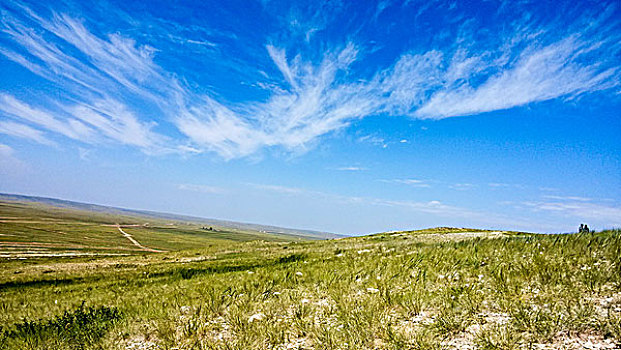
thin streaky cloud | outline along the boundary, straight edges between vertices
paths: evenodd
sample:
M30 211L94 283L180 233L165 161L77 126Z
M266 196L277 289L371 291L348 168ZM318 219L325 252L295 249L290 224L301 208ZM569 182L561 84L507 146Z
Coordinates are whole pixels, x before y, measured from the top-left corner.
M28 122L50 131L56 132L73 139L85 140L92 140L94 135L94 131L83 123L75 119L60 120L53 116L52 113L34 108L18 100L12 96L6 94L0 93L0 111L9 116L19 120Z
M542 198L556 200L567 200L572 201L587 202L591 202L596 200L592 198L591 198L576 196L568 196L548 195L543 195Z
M11 147L7 145L0 143L0 175L11 176L18 176L24 173L28 169L27 164L18 158L17 158L15 150Z
M521 184L507 183L501 183L491 182L493 183L488 183L489 188L500 189L505 188L503 189L509 188L518 189L522 189L526 188L526 186Z
M553 99L560 97L571 98L583 93L612 88L619 85L619 75L620 71L618 67L602 69L595 65L582 65L577 62L589 52L588 46L599 44L584 42L575 34L558 42L539 49L527 50L513 67L489 79L479 87L461 86L457 89L442 89L437 92L416 111L416 115L425 118L441 118L468 115L506 109L531 103Z
M559 215L566 218L570 218L574 220L582 221L587 220L595 220L601 222L606 222L615 227L621 226L621 207L617 205L607 205L580 200L550 200L546 201L525 201L520 203L520 205L533 211Z
M87 143L97 142L100 138L115 141L121 144L138 147L147 153L159 153L167 147L162 146L165 138L150 131L155 124L153 121L144 122L120 99L122 95L117 92L125 90L156 101L166 101L154 94L158 89L138 85L141 80L150 79L154 87L164 80L157 71L158 67L152 63L149 50L135 46L134 42L123 38L117 34L110 35L107 41L98 38L88 31L82 23L65 15L54 14L52 20L46 20L27 11L30 16L28 20L39 24L41 28L64 40L65 45L71 45L90 58L90 65L84 64L57 45L47 40L43 36L27 27L25 23L15 17L8 15L1 21L3 32L21 46L23 53L27 52L37 63L27 60L19 53L6 49L0 51L8 58L46 79L66 88L72 96L73 103L55 102L56 108L61 112L32 107L8 94L2 94L1 98L5 104L0 109L0 113L25 120L47 130Z
M254 184L247 184L258 190L279 194L293 196L301 196L325 200L337 204L350 204L389 207L392 207L410 210L417 213L430 214L444 218L458 218L470 220L475 220L485 225L502 225L516 227L525 227L525 221L503 215L470 209L449 205L437 200L425 201L393 200L379 198L339 195L320 191L308 190L302 188L288 187L276 185ZM542 225L549 229L553 229L553 226Z
M248 185L256 189L270 192L274 192L284 194L307 194L311 192L300 188L289 187L277 185L261 184L248 183Z
M211 194L224 194L228 192L226 189L214 186L194 184L178 184L177 183L176 188L180 190L195 192Z
M387 148L387 144L384 138L378 136L372 135L366 135L359 137L356 142L364 143L368 143L376 146L380 146L383 148Z
M460 191L464 191L473 189L478 187L477 185L469 183L454 183L456 184L449 185L449 188Z
M32 141L45 145L54 146L56 145L56 143L47 138L43 132L37 129L31 127L27 125L11 121L0 121L0 134L3 134L19 138L23 138Z
M165 137L152 132L151 129L156 125L155 122L148 123L142 122L124 104L112 99L103 99L94 101L90 104L83 104L67 107L66 108L69 114L97 130L103 136L120 144L134 146L146 151L158 149L164 142Z
M541 191L546 192L557 192L561 190L559 188L551 187L541 187L537 188Z
M411 187L424 188L430 188L431 184L427 183L430 181L428 181L417 179L392 179L390 180L380 180L380 181L388 183L392 183L401 184L407 185Z
M362 171L367 170L367 168L355 166L344 166L346 167L342 167L336 168L336 170L343 171L354 171L352 172L358 171Z
M474 47L473 31L462 31L452 44L432 50L405 51L387 65L365 75L358 75L353 68L367 59L364 46L353 36L340 44L325 44L318 55L303 55L272 39L265 41L263 58L268 58L280 75L256 82L256 86L272 86L266 99L230 103L213 91L198 93L173 72L165 70L154 59L164 48L149 46L118 32L97 36L89 28L88 18L79 20L67 14L53 11L48 19L21 5L16 9L3 12L0 31L13 45L0 45L0 54L47 80L63 87L70 96L69 101L57 101L64 113L52 113L51 118L35 120L38 127L78 140L90 140L84 134L91 130L104 139L135 147L149 154L183 152L189 147L199 152L212 152L226 159L254 156L265 149L280 148L295 154L310 150L326 135L348 127L355 121L372 116L404 116L421 119L439 119L496 111L554 99L567 100L604 90L618 91L621 81L621 71L615 55L621 45L606 23L615 13L614 8L599 15L584 14L592 25L581 32L575 27L553 37L545 23L536 28L528 23L511 25L512 32L502 33L499 43ZM326 26L329 19L317 11L315 19L320 25L304 25L300 35L310 36L309 31ZM174 138L168 137L158 127L159 122L175 126ZM157 110L158 117L133 106L136 99L151 106L150 111ZM28 113L23 109L12 116L28 119ZM5 99L18 99L5 93ZM50 112L41 108L39 115Z

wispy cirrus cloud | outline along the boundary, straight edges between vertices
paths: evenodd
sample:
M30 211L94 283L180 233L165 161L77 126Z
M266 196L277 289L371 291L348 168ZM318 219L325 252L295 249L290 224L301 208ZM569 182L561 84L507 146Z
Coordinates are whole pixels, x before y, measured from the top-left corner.
M477 185L469 183L457 183L449 185L449 188L460 191L464 191L473 189L478 187Z
M575 34L542 48L533 47L525 49L514 65L489 78L482 84L476 87L466 84L443 87L437 91L415 111L415 115L425 118L440 118L469 115L521 106L530 103L548 100L560 97L571 98L586 92L593 92L614 87L619 84L619 67L602 68L596 64L584 64L579 62L603 42L593 42ZM448 81L475 73L472 67L459 68L455 78L451 77L452 66L444 74ZM460 60L459 65L470 63Z
M146 47L137 47L133 41L116 34L109 35L107 40L101 39L89 32L81 22L68 16L54 13L51 19L44 19L28 9L22 7L21 19L4 11L0 29L19 46L15 49L0 48L0 53L45 79L65 88L71 102L49 101L47 108L32 106L4 92L0 96L1 102L0 113L40 129L87 143L95 143L107 140L137 147L148 153L162 151L165 137L152 132L155 121L142 121L122 98L127 91L158 102L163 100L157 89L141 84L147 79L155 86L163 80L162 76L157 72L158 68L151 60L151 50ZM54 41L31 28L33 24L60 40ZM70 47L88 57L85 62L70 54Z
M568 196L548 195L544 195L541 197L547 200L554 200L569 201L586 202L590 202L597 201L596 199L592 198L577 196Z
M178 184L177 183L176 188L180 190L195 192L210 194L224 194L228 192L226 189L214 186L195 184Z
M266 39L265 54L280 74L254 84L268 89L268 98L232 103L212 92L198 92L173 72L165 70L153 60L164 49L141 44L121 33L98 35L89 30L87 20L79 20L66 14L54 12L47 19L23 6L15 6L10 10L1 10L0 35L12 45L0 44L0 54L45 79L63 88L67 95L61 102L50 96L38 106L32 106L7 93L0 96L5 103L0 112L14 120L0 131L11 136L28 138L44 144L48 132L86 143L113 143L135 147L146 153L194 152L213 152L226 159L250 156L264 149L280 148L290 152L303 152L309 149L323 136L347 127L357 120L371 116L405 116L424 119L438 119L495 111L553 99L572 99L602 90L614 90L621 86L621 69L614 57L620 46L619 36L608 23L617 11L608 9L601 14L586 14L592 18L589 28L578 27L555 33L545 25L518 25L500 38L500 43L474 45L475 39L463 33L449 46L426 51L419 49L402 53L390 64L362 74L354 67L366 59L364 46L356 44L355 35L340 45L322 45L322 53L306 60L300 52ZM328 17L316 20L320 27L288 21L292 28L305 33L308 43L313 32L328 25Z
M95 134L94 130L78 120L70 118L65 120L60 120L49 112L32 107L10 95L6 94L0 93L0 112L17 120L21 119L23 121L28 122L43 129L58 133L73 139L82 139L87 140L92 138Z
M444 218L467 220L471 222L476 222L480 225L502 227L528 227L527 222L518 218L490 212L464 208L459 206L450 205L437 200L427 201L406 201L384 200L375 200L373 203L377 205L405 208L420 213L429 214ZM546 229L556 229L552 224L540 223L538 227Z
M14 149L7 145L0 144L0 175L16 176L21 174L27 169L27 165L22 161L16 157Z
M320 192L311 191L299 188L291 187L276 185L264 184L260 184L248 183L247 185L256 189L265 191L291 195L306 194L316 194Z
M383 148L387 148L388 144L384 138L374 135L366 135L359 137L356 142L365 143L369 143L373 145L380 146Z
M390 207L418 213L428 214L442 218L447 218L480 223L478 224L489 226L528 227L527 222L518 218L505 216L500 214L492 213L485 211L480 211L447 204L438 200L419 201L409 200L394 200L379 198L356 196L348 196L294 187L289 187L277 185L253 184L247 184L255 189L280 195L308 197L314 199L318 199L336 204L361 205L375 207ZM548 229L556 229L553 225L542 223L538 227Z
M591 199L579 197L558 197L556 198L544 198L544 200L534 201L525 201L518 204L518 207L525 208L537 212L546 213L550 215L558 215L574 221L581 221L592 220L599 225L605 224L613 227L617 227L621 226L621 207L615 203L605 203Z
M27 125L11 121L0 121L0 133L20 138L22 138L39 143L45 145L55 145L55 143L47 138L42 131L31 127Z
M490 182L492 183L488 183L488 187L492 188L493 189L508 189L506 188L515 189L525 189L526 187L525 185L512 183L506 183Z
M177 119L181 129L190 139L227 157L245 156L266 147L281 146L288 150L305 149L321 136L346 127L355 120L374 115L384 114L436 119L492 111L560 97L572 98L582 94L611 88L620 84L619 67L604 59L590 64L588 58L597 52L607 58L618 44L600 37L594 40L572 34L548 45L528 44L522 48L515 44L501 52L487 52L470 54L467 48L459 48L448 54L440 51L402 54L393 65L375 73L373 77L365 81L350 75L352 64L364 59L355 44L351 42L339 49L327 50L318 64L305 60L299 55L289 59L286 51L271 44L266 46L267 52L282 76L283 84L266 102L248 103L229 107L210 98L207 108ZM507 51L518 58L513 61L506 59ZM476 86L471 85L471 81L483 81ZM516 41L514 36L507 41Z
M431 186L430 182L429 181L417 179L392 179L390 180L380 180L380 181L388 183L392 183L408 185L409 186L419 188L430 188Z
M362 171L367 170L367 168L356 166L343 166L345 167L340 167L336 168L336 170L343 171L351 171L353 172L358 171Z

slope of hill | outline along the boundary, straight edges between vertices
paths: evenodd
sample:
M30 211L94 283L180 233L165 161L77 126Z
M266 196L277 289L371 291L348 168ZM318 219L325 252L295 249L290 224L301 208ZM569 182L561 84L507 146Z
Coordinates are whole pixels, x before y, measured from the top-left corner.
M329 239L346 237L347 236L326 232L300 229L286 228L276 226L237 222L183 215L142 210L137 210L77 202L52 198L0 193L0 201L15 201L46 204L54 207L72 209L91 212L127 216L137 216L143 218L159 219L177 222L196 224L204 226L217 226L221 228L248 231L301 236L307 239Z
M66 259L0 260L0 349L64 349L87 348L120 349L492 349L619 349L621 345L621 232L617 230L591 234L543 235L464 229L438 229L389 233L327 241L278 242L233 242L198 249L142 255Z
M144 212L43 198L8 195L0 195L0 257L25 258L29 257L114 255L169 251L203 247L211 245L225 245L231 242L260 240L271 241L288 241L320 239L336 235L318 232L286 229L203 219L166 214Z

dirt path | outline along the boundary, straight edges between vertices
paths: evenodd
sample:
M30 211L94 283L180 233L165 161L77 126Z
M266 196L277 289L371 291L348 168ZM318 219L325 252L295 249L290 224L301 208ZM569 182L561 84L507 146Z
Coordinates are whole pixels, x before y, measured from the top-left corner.
M166 252L163 250L159 250L146 247L142 245L137 241L129 234L124 231L123 230L120 225L116 225L116 226L122 235L129 240L136 246L143 250L153 252Z

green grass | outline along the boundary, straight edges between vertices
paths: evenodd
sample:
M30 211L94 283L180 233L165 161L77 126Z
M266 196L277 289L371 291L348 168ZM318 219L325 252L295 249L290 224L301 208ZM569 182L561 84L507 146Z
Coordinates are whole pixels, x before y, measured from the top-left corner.
M142 245L152 249L174 251L219 245L227 245L231 243L257 240L274 241L287 241L300 240L305 237L282 234L271 234L255 231L217 227L206 231L200 223L173 221L148 217L130 216L55 207L39 203L7 201L0 201L0 257L36 257L59 255L99 255L140 254L145 251L134 245L117 230L116 224L124 225L123 230L134 237Z
M155 254L142 253L126 256L30 259L25 261L3 260L0 275L0 317L4 338L1 347L12 349L70 348L71 344L83 344L85 348L122 349L134 346L170 349L460 349L467 345L477 349L527 349L543 343L552 348L563 348L566 341L592 340L613 348L621 346L621 231L615 230L592 234L558 235L491 234L484 230L444 229L391 233L327 241L281 242L254 241L213 244L200 248ZM79 336L66 336L50 331L48 325L81 308L116 310L121 317L101 323L101 335L80 343ZM38 325L28 332L17 332L24 324ZM141 239L139 229L130 228L128 232ZM478 238L463 232L480 232ZM158 246L158 237L148 243ZM75 333L82 332L79 321Z
M0 346L11 348L68 349L86 349L98 346L102 337L106 335L108 329L121 319L122 315L116 308L100 307L91 307L85 308L83 304L74 310L66 311L61 315L48 320L24 321L7 328L0 328Z

